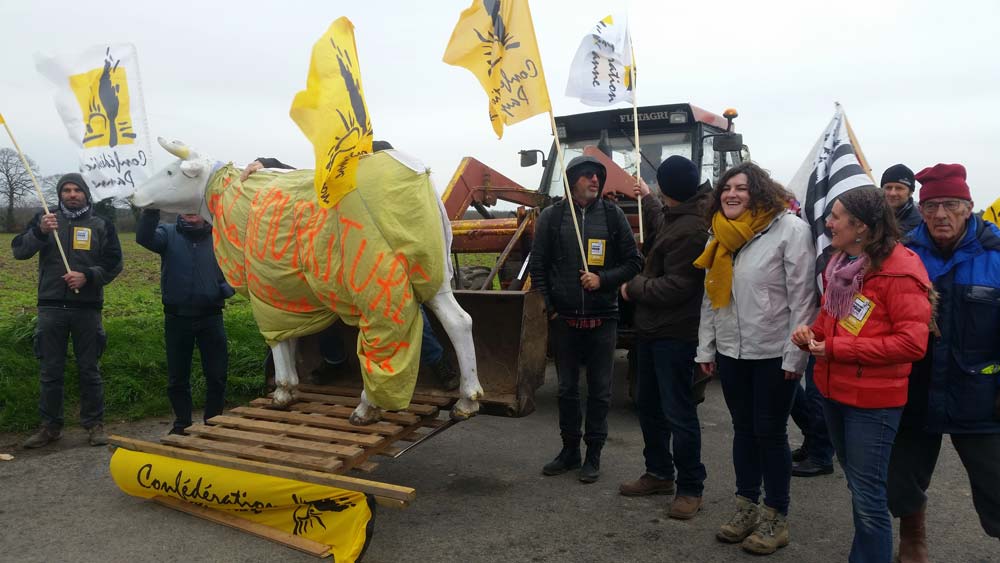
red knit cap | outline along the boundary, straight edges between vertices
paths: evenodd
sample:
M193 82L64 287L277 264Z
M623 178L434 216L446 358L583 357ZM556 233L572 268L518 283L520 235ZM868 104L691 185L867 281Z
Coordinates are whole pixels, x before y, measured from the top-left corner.
M972 199L970 190L966 182L966 169L960 164L938 164L932 167L925 168L915 175L916 180L921 183L919 198L921 202L931 199L949 197L971 201Z

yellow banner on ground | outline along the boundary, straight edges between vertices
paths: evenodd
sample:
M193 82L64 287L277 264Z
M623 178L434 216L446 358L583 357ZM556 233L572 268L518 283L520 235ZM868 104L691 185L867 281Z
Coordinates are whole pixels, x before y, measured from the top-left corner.
M379 407L396 411L408 407L419 367L422 321L418 305L436 295L444 282L446 267L444 233L439 200L425 168L398 160L396 151L383 151L362 157L357 176L357 186L329 210L317 205L312 193L312 171L305 170L282 173L257 172L241 183L239 170L230 165L221 168L209 182L205 197L214 219L215 256L228 282L250 300L257 326L269 344L318 332L339 319L360 329L358 352L368 398Z
M124 493L141 498L167 496L218 511L329 546L336 562L355 561L363 554L371 535L374 515L374 500L363 493L221 467L118 448L110 460L110 471L114 481Z
M445 63L466 68L475 75L488 95L490 120L497 135L502 138L504 124L514 124L537 114L550 111L551 106L527 0L473 0L472 5L461 13L443 57Z
M345 16L337 19L314 45L307 80L307 88L295 96L290 111L291 117L314 146L316 165L314 184L321 207L330 208L355 187L355 178L360 155L372 153L373 133L370 119L364 98L353 25Z

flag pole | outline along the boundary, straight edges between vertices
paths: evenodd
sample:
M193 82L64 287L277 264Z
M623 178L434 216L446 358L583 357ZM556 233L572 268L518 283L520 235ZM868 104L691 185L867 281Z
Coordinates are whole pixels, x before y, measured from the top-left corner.
M586 255L584 248L580 228L575 213L575 204L573 200L570 188L561 145L553 113L551 109L548 111L550 118L550 123L556 146L564 188L564 192L569 208L572 219L584 270L589 274Z
M634 144L635 152L636 169L635 174L637 183L641 181L641 156L639 134L639 123L637 115L637 95L636 66L635 62L634 49L631 44L631 37L629 36L632 63L630 68L632 91L634 134L635 140ZM637 197L638 207L639 237L640 246L644 243L644 232L642 206L642 196Z
M0 121L4 126L25 168L31 178L37 194L41 202L45 214L49 214L50 212L44 197L40 186L34 174L18 144L15 139L9 126L0 114ZM67 273L71 272L61 241L61 240L56 232L55 240ZM74 289L74 292L79 293L79 289Z

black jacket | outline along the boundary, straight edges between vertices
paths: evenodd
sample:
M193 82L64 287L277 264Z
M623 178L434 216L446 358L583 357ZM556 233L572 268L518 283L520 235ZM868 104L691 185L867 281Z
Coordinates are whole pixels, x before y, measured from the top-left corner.
M544 210L537 221L530 263L532 284L543 293L549 314L556 312L561 316L579 318L617 318L618 287L641 271L642 262L633 234L623 211L615 204L600 197L585 208L573 205L581 231L585 249L594 248L596 258L590 259L590 271L600 276L600 288L595 291L585 291L580 283L580 270L584 269L572 219L569 214L570 207L565 200L560 200ZM603 244L603 265L595 264L601 260L597 257Z
M694 267L693 262L704 250L708 237L709 224L706 215L711 195L703 188L699 193L676 207L664 207L656 194L643 197L643 212L647 241L651 240L643 271L628 282L626 289L631 302L635 303L634 325L638 336L650 339L670 338L690 342L697 342L705 271Z
M58 230L50 234L43 234L40 228L41 211L35 215L25 231L12 240L12 249L15 259L26 260L39 253L38 306L48 306L101 309L103 305L103 288L121 272L123 267L122 252L116 230L113 224L93 214L92 207L86 214L74 219L69 219L59 210L54 211L58 218ZM53 235L57 235L62 243L71 270L85 273L87 282L77 293L70 289L62 278L66 269Z
M206 224L204 229L189 232L182 229L179 216L177 224L159 224L160 213L156 210L146 210L141 215L136 232L136 242L142 246L161 255L161 297L166 312L183 316L196 316L217 313L223 308L225 300L236 292L226 281L214 255L211 225Z
M906 235L922 223L922 217L911 196L904 205L895 211L895 216L899 227L900 233L906 241Z

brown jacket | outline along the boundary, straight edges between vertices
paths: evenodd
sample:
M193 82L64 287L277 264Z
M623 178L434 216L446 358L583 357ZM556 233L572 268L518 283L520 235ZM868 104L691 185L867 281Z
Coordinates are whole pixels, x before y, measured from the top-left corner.
M709 226L706 213L711 193L704 188L697 195L675 207L667 207L662 204L658 195L648 195L642 199L647 257L642 272L627 283L628 298L636 305L634 322L639 338L654 339L670 338L689 342L697 342L701 302L704 289L704 272L691 264L704 250L708 237Z

